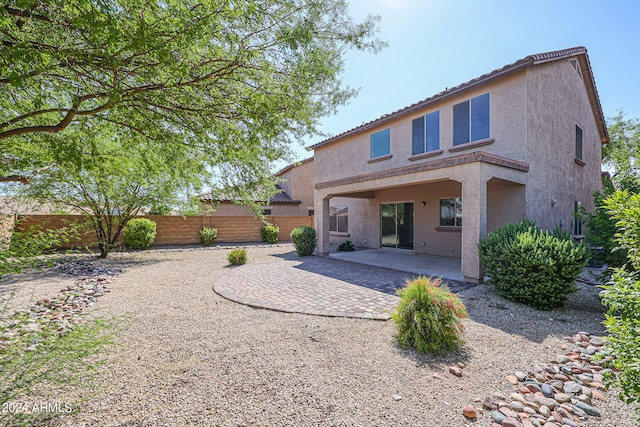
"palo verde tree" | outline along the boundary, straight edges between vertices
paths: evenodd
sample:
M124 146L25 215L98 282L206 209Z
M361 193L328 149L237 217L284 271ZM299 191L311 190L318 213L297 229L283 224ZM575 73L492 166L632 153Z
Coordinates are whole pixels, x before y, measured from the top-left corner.
M164 206L186 206L197 201L189 198L189 194L196 194L205 184L210 175L200 158L202 153L185 147L169 146L158 149L151 141L121 127L105 124L78 123L72 126L58 144L63 147L69 146L71 152L82 145L82 152L79 157L67 157L61 152L51 158L53 166L47 172L33 177L29 185L18 187L22 196L53 204L60 208L82 213L94 229L102 258L106 257L119 240L124 227L130 219L141 213L142 209Z
M333 112L356 92L341 83L344 52L349 49L376 51L383 44L374 38L376 18L370 16L358 24L348 15L346 0L6 0L0 8L0 180L27 183L44 170L52 171L55 161L67 147L57 135L64 135L79 121L115 124L147 139L156 147L187 147L208 154L210 164L224 164L237 174L237 183L250 182L258 186L272 160L286 158L290 144L304 135L315 133L319 117ZM238 166L247 158L257 158L263 161L253 169ZM77 159L87 155L82 147L64 154Z

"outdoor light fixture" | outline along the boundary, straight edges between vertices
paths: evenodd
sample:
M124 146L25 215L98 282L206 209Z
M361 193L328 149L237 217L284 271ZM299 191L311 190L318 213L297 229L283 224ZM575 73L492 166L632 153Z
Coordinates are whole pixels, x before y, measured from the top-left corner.
M427 202L423 201L420 203L421 207L423 207L427 204L425 203Z

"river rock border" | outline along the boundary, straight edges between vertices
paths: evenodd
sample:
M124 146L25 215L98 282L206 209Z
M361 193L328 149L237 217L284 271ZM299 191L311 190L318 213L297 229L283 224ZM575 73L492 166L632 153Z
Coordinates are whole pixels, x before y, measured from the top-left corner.
M18 311L8 318L4 327L0 327L0 347L5 347L31 336L27 350L34 350L40 342L36 335L45 328L54 327L58 333L62 333L72 328L79 321L79 317L102 296L110 291L111 280L116 277L119 272L106 269L91 262L81 261L73 262L55 262L52 267L63 273L78 277L74 283L60 290L56 296L39 300L26 311Z
M607 374L613 374L612 370L605 367L612 358L602 338L580 331L576 336L564 338L563 353L558 355L551 362L535 366L529 373L519 372L506 376L505 380L513 386L513 392L508 395L498 392L484 398L481 404L483 409L469 405L463 408L463 415L468 419L474 418L485 410L490 411L491 427L578 427L589 417L601 417L600 411L596 407L596 401L608 401L604 379Z

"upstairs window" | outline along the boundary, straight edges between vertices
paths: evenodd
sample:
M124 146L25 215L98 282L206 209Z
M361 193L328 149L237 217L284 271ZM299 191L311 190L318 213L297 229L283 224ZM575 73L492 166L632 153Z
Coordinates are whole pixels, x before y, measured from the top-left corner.
M372 159L390 154L390 129L386 129L379 132L372 134L370 138L370 145L371 157Z
M462 227L462 205L461 198L452 198L440 199L440 226L447 226Z
M583 132L581 127L577 125L575 127L575 158L579 160L584 160L582 159L583 153L583 141L582 136Z
M454 105L453 109L454 117L454 137L453 146L489 138L489 124L490 120L489 105L489 92L458 104Z
M413 120L412 123L412 154L414 155L426 152L438 150L440 146L439 142L440 130L440 122L439 111L434 112Z
M339 206L337 207L330 207L330 226L329 228L331 232L335 232L348 233L348 206Z

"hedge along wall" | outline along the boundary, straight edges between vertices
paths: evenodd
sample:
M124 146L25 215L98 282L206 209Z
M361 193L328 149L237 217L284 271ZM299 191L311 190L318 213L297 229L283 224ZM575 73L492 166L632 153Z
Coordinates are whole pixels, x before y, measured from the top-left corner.
M199 244L199 230L204 226L217 228L218 232L216 243L260 242L262 221L253 217L229 216L194 216L190 217L172 216L144 216L155 222L157 227L154 245ZM18 218L21 229L26 229L34 225L38 225L44 229L55 229L67 226L74 221L80 224L88 222L85 217L78 215L25 215ZM293 228L300 226L313 226L313 216L267 216L266 221L278 225L280 229L279 236L280 241L290 241L289 236ZM91 227L86 225L80 228L80 238L71 241L60 248L83 247L88 246L93 247L97 245L95 233Z

